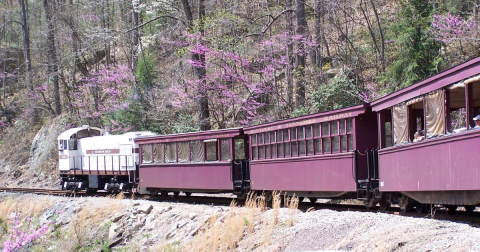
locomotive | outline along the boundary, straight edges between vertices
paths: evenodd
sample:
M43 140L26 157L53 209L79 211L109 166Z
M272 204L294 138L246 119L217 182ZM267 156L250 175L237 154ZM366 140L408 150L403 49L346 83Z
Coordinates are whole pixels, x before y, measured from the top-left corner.
M108 191L134 190L153 195L184 192L188 195L194 192L210 193L229 192L243 199L248 192L269 193L280 191L290 196L294 195L315 202L317 198L332 199L360 199L369 207L380 205L381 210L386 210L393 204L399 205L402 211L415 210L422 213L434 205L441 205L451 210L463 205L467 211L472 211L480 202L480 157L476 148L480 143L480 127L475 125L474 117L480 113L480 57L478 57L403 89L372 102L356 106L248 127L158 136L151 133L128 133L121 137L128 138L130 146L123 151L119 140L117 149L118 160L100 157L103 153L99 153L90 148L90 152L80 151L71 154L65 149L60 154L60 172L63 179L63 189L81 189L96 190L102 188ZM83 127L78 133L73 131L62 134L59 140L77 139L86 145L114 141L112 136L102 136L103 130L91 127L87 137ZM98 151L113 150L113 147L103 147L99 144ZM123 157L129 150L132 154L131 162Z

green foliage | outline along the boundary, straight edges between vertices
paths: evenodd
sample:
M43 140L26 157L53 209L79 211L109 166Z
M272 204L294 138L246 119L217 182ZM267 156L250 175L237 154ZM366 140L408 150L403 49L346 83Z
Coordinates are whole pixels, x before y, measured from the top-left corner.
M305 106L301 106L297 108L292 112L291 117L293 118L302 116L307 115L311 113L310 108L311 107Z
M439 57L440 47L440 43L434 40L430 33L430 28L433 12L432 4L428 1L420 0L400 0L400 10L398 14L399 22L393 24L390 28L389 32L394 34L390 37L396 38L395 43L400 49L395 54L395 60L389 67L389 72L384 76L383 81L388 83L394 80L394 85L389 87L391 92L411 85L416 82L429 77L437 73L441 62Z
M176 121L173 125L173 133L182 133L199 131L200 130L198 125L196 124L196 120L191 115L187 114L179 114L177 117Z
M134 101L126 108L122 110L118 110L114 112L106 114L104 121L105 125L112 125L112 133L121 133L134 130L145 130L164 134L166 130L162 126L164 122L162 117L157 117L153 118L150 116L148 114L149 109L142 103L138 101Z
M339 74L336 78L332 79L330 83L320 86L317 90L313 92L312 96L313 104L314 108L319 112L334 110L352 106L360 104L362 102L359 98L359 90L355 83L353 79L349 78L348 74Z
M155 58L150 54L146 52L140 52L139 55L137 66L135 73L136 79L138 83L138 87L142 90L148 90L152 85L156 78L156 74L154 70L156 69L156 65Z

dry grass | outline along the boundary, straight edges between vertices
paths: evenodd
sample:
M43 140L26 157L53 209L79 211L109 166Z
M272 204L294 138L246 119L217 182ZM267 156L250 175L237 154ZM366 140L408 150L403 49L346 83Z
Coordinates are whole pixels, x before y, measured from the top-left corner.
M295 193L292 198L285 195L285 200L284 205L287 209L288 207L288 213L289 213L287 225L291 227L294 223L294 216L297 212L299 202L299 198L295 196Z

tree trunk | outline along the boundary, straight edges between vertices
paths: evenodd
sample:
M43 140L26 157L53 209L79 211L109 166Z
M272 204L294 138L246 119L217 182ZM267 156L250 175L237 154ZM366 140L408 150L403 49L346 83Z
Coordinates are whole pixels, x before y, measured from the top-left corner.
M135 71L137 65L137 61L138 59L137 55L139 40L139 36L138 27L131 32L131 63L132 71ZM132 28L137 27L138 25L139 20L138 1L134 0L132 0Z
M287 83L287 102L290 107L293 107L294 103L293 98L293 85L292 74L293 56L292 58L293 47L292 40L288 36L287 41L287 54L288 62L286 71ZM293 16L291 12L287 12L285 16L286 18L286 32L287 30L289 36L294 35L293 34ZM291 0L286 0L286 9L292 9L293 5Z
M31 69L30 48L30 37L29 33L28 14L28 4L27 0L19 0L21 7L22 28L23 38L24 53L26 66L26 74L28 86L28 88L32 90L33 88L31 78Z
M54 26L52 18L52 10L50 6L48 0L43 0L43 6L45 11L45 15L47 26L47 47L48 75L49 79L53 82L53 87L55 106L55 114L56 116L60 115L61 111L61 105L59 88L58 73L58 62L56 54Z
M316 44L315 49L315 61L318 73L318 75L316 79L317 81L317 85L320 86L322 82L322 75L323 59L322 52L323 54L322 45L322 37L323 31L322 33L323 28L321 22L323 14L322 9L321 0L315 0L315 4L314 8L315 16L314 15L315 23L315 36L314 40Z
M199 83L197 89L199 96L197 103L197 109L199 114L200 128L202 130L209 130L211 129L209 108L207 95L205 91L206 82L205 78L206 74L205 63L205 54L192 54L192 59L195 61L200 61L202 66L203 67L194 67ZM198 16L199 22L199 31L203 37L204 30L205 8L204 0L199 0ZM193 17L191 9L188 0L182 0L184 11L188 22L188 26L189 32L193 32Z
M305 53L301 51L305 51L304 44L299 41L297 44L297 49L298 53L296 55L296 74L297 78L296 89L296 109L305 105L305 81L304 77L305 61ZM305 19L305 4L304 0L296 0L296 17L297 25L296 34L304 37L305 35L306 20Z

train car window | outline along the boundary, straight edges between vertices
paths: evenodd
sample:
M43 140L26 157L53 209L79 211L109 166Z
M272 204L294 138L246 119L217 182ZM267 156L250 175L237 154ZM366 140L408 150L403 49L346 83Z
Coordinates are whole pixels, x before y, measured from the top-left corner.
M256 145L257 143L257 139L256 135L252 134L251 137L251 139L252 145Z
M340 136L341 144L341 151L343 152L345 151L346 153L347 149L347 135L342 135Z
M320 126L319 124L315 124L314 123L313 128L314 137L319 137L320 135Z
M339 129L340 127L340 132L341 134L345 134L346 132L345 121L347 121L343 119L343 120L338 121L340 122Z
M257 133L257 144L260 145L264 143L263 140L263 133L259 133L258 135Z
M346 122L347 126L347 132L349 133L353 132L353 118L348 118Z
M258 147L254 146L256 147L252 147L252 153L253 159L258 159Z
M276 132L270 132L270 137L271 143L275 143L276 142L275 133Z
M267 131L267 133L265 133L264 138L264 142L265 144L269 144L270 142L270 135Z
M332 149L333 147L333 152L339 152L340 150L340 143L339 139L340 140L339 136L334 136L333 138Z
M218 161L218 148L217 141L215 140L211 141L205 141L206 157L206 161Z
M273 144L271 145L272 157L273 158L277 158L277 151L276 146L277 145Z
M259 146L258 149L259 155L259 159L264 159L265 157L265 153L264 146Z
M235 159L245 159L245 143L244 139L234 139L235 151Z
M176 143L166 143L165 146L165 163L176 163Z
M322 154L322 139L318 138L320 139L316 139L314 140L315 148L315 154L317 155Z
M465 86L463 82L452 85L447 88L445 92L446 96L446 124L448 133L459 133L467 130L466 117L466 107L465 90Z
M291 152L290 143L288 142L286 143L285 143L284 147L285 157L289 157L291 156Z
M404 143L408 141L408 132L407 111L407 107L404 103L399 105L393 107L393 113L394 135L394 144L399 144Z
M444 125L445 111L443 90L438 90L431 93L425 97L425 106L426 128L426 137L433 137L439 135L444 134L445 130Z
M187 142L179 142L177 143L178 153L178 162L180 163L184 163L189 162L189 143Z
M276 135L277 139L277 142L282 142L282 131L280 130L278 130Z
M164 145L160 143L153 145L153 156L154 160L152 160L156 163L163 163L164 161Z
M266 145L265 148L265 158L271 158L271 150L270 145Z
M338 133L338 121L332 121L330 125L331 135L337 135Z
M284 144L280 143L281 144L277 144L277 149L279 159L280 157L284 157Z
M478 125L476 128L476 125L473 119L475 116L480 115L480 84L478 81L471 83L467 85L472 87L468 90L472 93L471 97L472 97L469 107L472 108L471 113L469 113L469 116L470 128L479 129Z
M190 147L191 155L191 162L197 163L199 162L203 162L204 160L204 155L203 142L201 141L191 141L190 143L191 149Z
M305 126L305 137L307 138L311 138L312 136L312 130L311 125L307 125L309 126Z
M152 145L150 144L145 144L147 145L142 145L141 149L142 151L142 163L152 163Z
M291 148L292 156L298 156L298 146L297 142L292 142L291 144Z
M351 151L355 149L354 146L353 140L353 136L354 135L351 134L347 135L348 147L348 151Z
M290 131L290 140L296 140L297 138L297 132L296 128L291 128Z
M324 153L330 153L331 151L331 142L329 137L325 138L323 138L323 145Z
M329 130L329 124L328 122L324 122L323 124L322 122L322 136L328 136L330 135Z
M300 141L298 142L299 146L299 155L305 155L306 153L306 144L305 140Z
M304 131L304 127L297 127L298 137L298 139L303 139L305 138Z
M385 122L384 126L385 128L385 145L386 147L390 147L393 146L392 130L392 126L391 122Z
M69 150L77 150L77 139L69 139L69 145L68 143Z
M285 142L289 141L289 134L288 129L285 129L283 132L283 141Z
M309 155L314 154L313 140L309 139L311 140L307 140L307 154Z
M230 154L230 139L221 139L220 141L221 149L220 147L221 155L221 159L222 161L226 161L231 159Z

